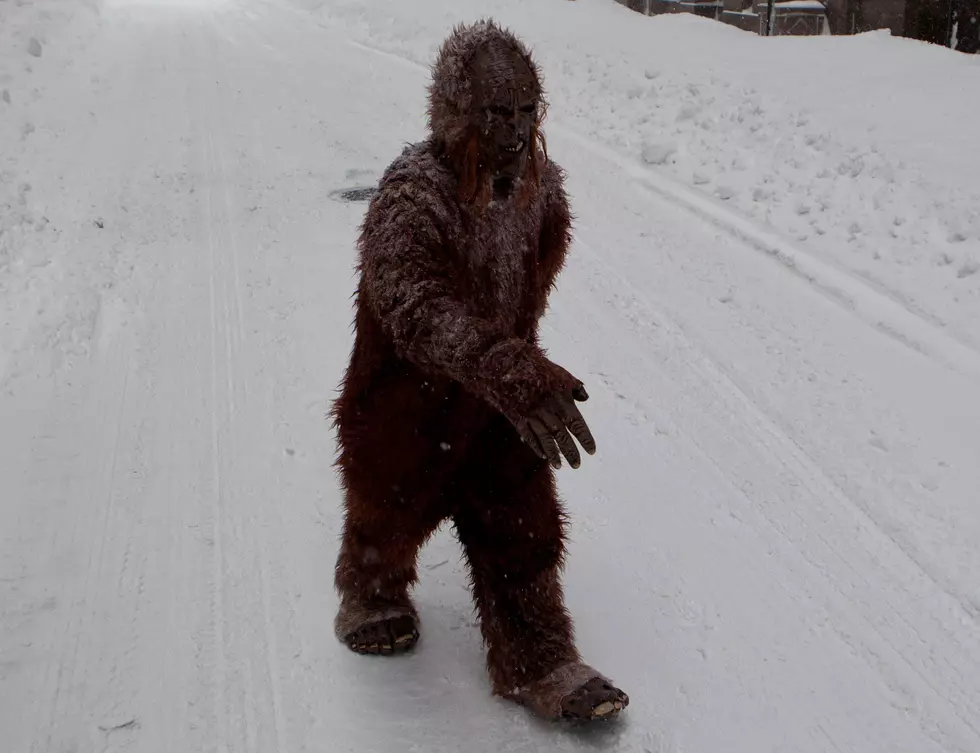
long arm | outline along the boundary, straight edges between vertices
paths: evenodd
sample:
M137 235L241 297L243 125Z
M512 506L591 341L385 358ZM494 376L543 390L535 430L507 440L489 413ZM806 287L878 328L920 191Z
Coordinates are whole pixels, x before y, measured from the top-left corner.
M446 235L453 222L449 210L440 205L439 198L405 183L390 187L377 196L368 211L361 240L361 264L365 301L393 342L398 354L429 374L446 375L486 401L517 425L548 395L573 389L579 383L571 374L549 360L537 345L499 330L488 321L468 313L451 278L453 268L446 250Z

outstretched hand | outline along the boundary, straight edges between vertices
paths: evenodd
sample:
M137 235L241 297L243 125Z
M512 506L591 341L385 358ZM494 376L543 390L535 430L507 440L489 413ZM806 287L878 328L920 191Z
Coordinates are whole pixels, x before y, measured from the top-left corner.
M517 423L517 429L523 441L542 458L546 460L556 469L561 467L561 455L565 457L572 468L578 468L581 463L580 455L573 439L573 435L590 456L596 452L596 443L586 422L575 403L588 400L588 395L583 385L579 384L570 390L556 393L547 397L523 420Z

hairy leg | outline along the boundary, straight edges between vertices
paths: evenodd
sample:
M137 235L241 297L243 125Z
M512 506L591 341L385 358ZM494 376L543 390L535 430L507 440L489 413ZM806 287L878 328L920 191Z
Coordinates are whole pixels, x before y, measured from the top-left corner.
M388 654L410 649L418 639L419 619L408 593L417 580L416 558L423 543L449 514L450 486L456 467L467 452L467 436L489 410L448 379L429 378L402 362L375 363L369 346L377 327L362 311L359 315L357 344L344 388L333 409L340 453L336 463L345 495L343 538L336 565L335 583L342 600L335 624L338 637L356 652Z
M335 623L335 631L339 639L358 653L390 655L412 649L419 639L419 618L408 591L417 580L416 562L419 550L440 521L417 497L410 506L402 498L386 499L375 490L373 494L349 491L347 495L343 536L335 572L335 585L342 599Z
M583 663L574 642L573 623L565 607L560 577L565 551L566 520L559 501L552 469L521 442L514 431L502 422L494 426L471 455L459 482L461 491L453 521L469 562L474 596L487 649L487 662L494 693L527 705L544 717L587 719L613 716L628 704L627 696L591 667Z

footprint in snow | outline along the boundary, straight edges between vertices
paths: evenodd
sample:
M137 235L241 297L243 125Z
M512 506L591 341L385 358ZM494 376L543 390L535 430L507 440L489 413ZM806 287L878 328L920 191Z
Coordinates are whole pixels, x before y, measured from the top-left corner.
M980 263L976 260L967 260L960 268L957 273L957 279L963 279L972 276L980 270Z
M720 199L728 201L737 195L737 191L732 186L720 185L716 189L715 193Z
M881 437L874 433L871 438L869 438L868 442L870 445L883 452L889 452L889 448Z
M680 110L676 119L680 122L693 119L700 114L702 108L700 106L693 104L685 104Z
M644 146L641 152L641 158L646 164L653 165L660 165L665 164L676 151L676 147L671 144L665 144L649 143Z

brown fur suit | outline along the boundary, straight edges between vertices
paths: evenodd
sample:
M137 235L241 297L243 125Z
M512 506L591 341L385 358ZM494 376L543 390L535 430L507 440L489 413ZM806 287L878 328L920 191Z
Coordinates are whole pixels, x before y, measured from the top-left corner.
M335 625L338 637L356 651L388 654L413 646L419 619L407 591L417 580L416 561L420 547L444 519L451 518L467 558L495 693L529 705L542 716L592 718L618 712L629 699L580 659L560 585L566 522L556 492L554 470L515 430L548 396L582 389L580 381L548 359L538 342L538 322L569 246L571 220L560 167L548 159L537 127L544 102L540 102L528 147L527 168L508 194L496 197L473 127L472 111L480 105L472 60L480 49L529 74L535 99L540 100L540 75L523 43L490 21L454 29L435 63L429 94L430 138L407 148L387 169L365 216L360 237L355 341L341 393L333 409L340 449L338 465L345 492L346 518L335 577L342 604Z

